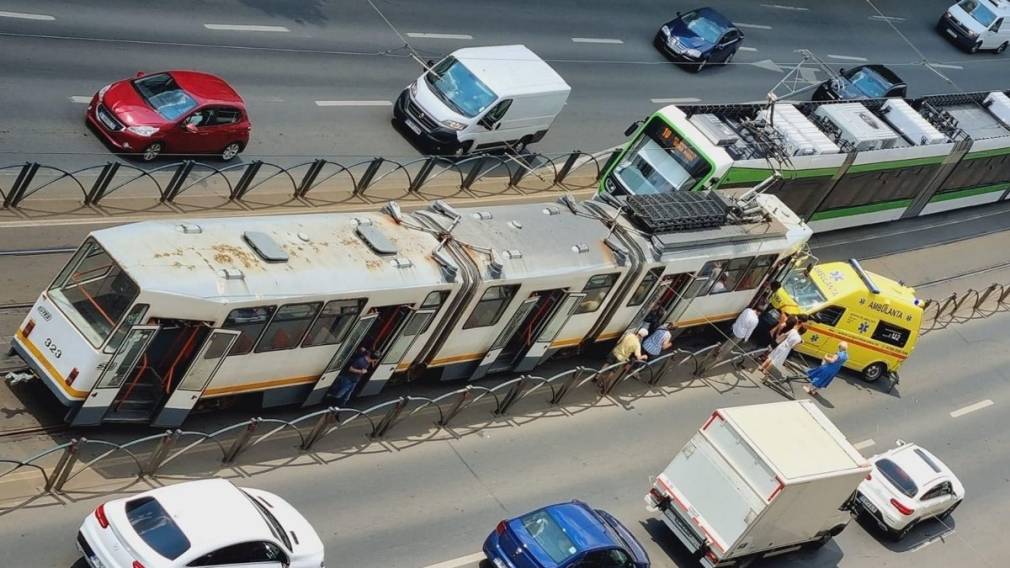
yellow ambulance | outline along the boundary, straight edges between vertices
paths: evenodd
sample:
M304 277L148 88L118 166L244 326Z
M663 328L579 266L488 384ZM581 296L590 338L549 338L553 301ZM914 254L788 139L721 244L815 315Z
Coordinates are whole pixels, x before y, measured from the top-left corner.
M839 341L848 342L848 360L845 366L861 373L865 381L875 381L892 371L896 371L913 350L918 340L922 314L921 302L916 297L913 289L888 278L864 271L856 259L847 261L818 264L807 270L797 266L781 279L781 287L771 298L771 309L766 317L777 318L781 311L791 315L804 314L809 315L808 329L796 351L818 358L828 353L836 353Z

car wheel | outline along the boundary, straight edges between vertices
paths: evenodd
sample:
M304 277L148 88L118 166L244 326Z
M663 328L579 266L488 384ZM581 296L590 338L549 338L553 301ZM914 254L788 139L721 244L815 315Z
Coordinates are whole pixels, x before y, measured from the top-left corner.
M874 382L878 380L886 374L887 369L885 363L878 362L870 365L863 370L862 379L866 382Z
M937 517L944 520L949 518L956 508L960 505L961 501L959 501L953 505L939 515Z
M736 50L735 50L729 54L724 61L723 64L730 64L732 61L736 53Z
M220 157L222 161L229 161L233 159L240 153L242 149L242 145L238 142L234 142L227 145L221 152Z
M142 158L145 162L149 162L155 160L162 152L164 148L163 143L159 142L155 142L146 147L143 153Z
M519 141L512 145L512 149L516 155L522 154L526 151L529 141L529 137L527 136L519 140Z
M467 155L472 147L473 143L472 141L468 141L463 143L456 147L455 151L453 152L454 156L459 157L463 157Z
M996 54L1002 54L1007 48L1010 43L1010 42L1003 42L995 51Z
M978 52L980 47L980 43L974 43L969 49L970 53L976 53Z
M706 66L708 62L708 59L702 59L697 66L696 71L697 72L701 72Z

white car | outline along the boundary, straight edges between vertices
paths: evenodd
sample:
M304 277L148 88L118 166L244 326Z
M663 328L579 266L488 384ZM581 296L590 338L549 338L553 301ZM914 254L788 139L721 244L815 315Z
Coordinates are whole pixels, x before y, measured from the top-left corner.
M873 469L860 484L855 495L854 506L856 511L864 513L873 518L880 529L896 540L901 540L916 524L931 518L947 518L964 498L965 492L963 485L948 467L931 453L915 444L899 441L897 447L871 458Z
M77 536L77 546L91 568L163 568L229 566L254 566L258 568L323 568L324 547L316 532L306 519L284 500L268 492L235 486L222 478L184 483L159 488L131 497L105 502L86 518Z

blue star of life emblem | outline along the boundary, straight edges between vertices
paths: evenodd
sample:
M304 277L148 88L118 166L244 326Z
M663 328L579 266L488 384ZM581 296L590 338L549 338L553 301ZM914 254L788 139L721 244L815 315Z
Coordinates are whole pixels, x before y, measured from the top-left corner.
M810 337L810 341L812 342L816 342L820 340L819 334L814 334Z
M838 282L844 280L844 275L839 271L836 270L829 273L829 275L833 281Z
M869 323L864 321L859 324L858 329L861 334L865 334L868 330L870 326L870 324Z

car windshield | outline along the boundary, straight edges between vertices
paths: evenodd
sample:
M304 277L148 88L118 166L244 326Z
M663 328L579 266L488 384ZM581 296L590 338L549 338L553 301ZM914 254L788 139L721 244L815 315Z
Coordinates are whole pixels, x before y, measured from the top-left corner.
M872 98L884 97L892 86L892 84L875 72L867 68L861 68L849 77L850 83L866 96Z
M426 76L426 81L431 87L433 92L444 102L458 113L471 118L480 114L497 100L497 95L460 62L453 57L447 57L437 64Z
M563 526L546 510L542 510L527 515L519 519L523 527L555 563L560 563L578 552L577 548Z
M875 465L878 470L886 480L903 494L909 497L914 497L918 491L918 487L908 474L899 466L889 459L884 458L877 461Z
M49 297L92 344L97 348L107 339L139 294L139 288L132 278L95 241L88 239L49 288Z
M178 85L170 74L162 73L141 78L133 81L133 85L148 104L163 117L168 120L174 120L187 113L197 106L197 102Z
M176 559L190 548L190 542L168 513L154 497L144 497L128 501L125 505L125 513L133 529L149 547L162 556L169 559Z
M711 171L711 166L694 147L669 126L657 117L653 117L637 140L626 153L614 170L614 174L620 181L623 187L631 194L652 194L680 190L688 190Z
M697 12L692 12L682 16L682 20L691 32L710 43L716 43L725 31L722 25L711 19L709 19Z
M982 25L987 28L995 21L996 15L990 9L980 2L973 0L964 0L957 5L964 11L969 14L978 22Z
M817 286L802 269L793 269L782 282L782 287L802 311L806 311L826 302L826 298Z
M292 550L290 541L283 527L273 514L264 505L259 498L252 495L243 490L240 491L250 500L268 526L274 537L283 542L285 546L288 550Z

